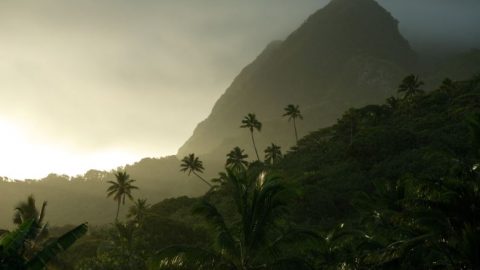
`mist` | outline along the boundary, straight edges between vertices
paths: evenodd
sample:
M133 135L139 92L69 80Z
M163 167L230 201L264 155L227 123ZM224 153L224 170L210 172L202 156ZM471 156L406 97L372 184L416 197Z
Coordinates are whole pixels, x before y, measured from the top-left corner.
M132 162L146 156L154 157L174 154L178 148L191 134L196 124L208 116L213 104L243 67L254 59L270 41L284 38L295 29L312 13L325 5L327 1L304 0L300 3L292 1L167 1L49 1L1 1L0 6L0 100L0 126L4 135L0 137L10 152L3 152L1 175L19 178L41 177L52 171L70 174L80 173L92 167L106 169ZM432 48L458 51L478 46L480 37L480 19L474 11L480 10L479 1L393 1L383 0L382 4L399 20L402 33L410 40L412 45L424 51ZM27 172L21 168L26 164L37 164ZM24 152L30 152L26 159Z

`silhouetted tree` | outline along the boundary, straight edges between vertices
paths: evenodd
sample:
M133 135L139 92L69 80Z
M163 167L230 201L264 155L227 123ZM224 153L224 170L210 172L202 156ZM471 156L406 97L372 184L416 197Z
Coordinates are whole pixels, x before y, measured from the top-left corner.
M244 159L248 158L248 155L244 153L244 149L241 149L237 146L227 154L226 167L237 171L246 169L248 165L248 162Z
M35 270L46 269L48 263L56 257L61 252L69 248L72 244L86 233L88 229L86 222L55 239L52 239L32 254L26 253L30 251L24 247L29 243L29 236L35 234L36 229L35 220L31 219L20 224L15 231L5 233L0 239L0 269L5 270Z
M120 208L120 203L125 204L125 198L130 198L128 199L133 200L133 196L131 194L132 190L139 188L131 184L137 180L130 179L130 175L125 171L119 171L115 173L116 181L107 181L111 184L107 191L107 197L113 196L113 198L117 203L117 209L116 216L115 220L118 221L118 217Z
M35 199L33 195L29 195L26 201L21 202L17 204L13 218L13 223L19 226L31 220L33 221L30 232L26 237L26 247L27 249L26 254L28 255L32 253L36 250L38 246L41 241L46 239L48 235L48 225L44 223L44 219L46 211L47 202L45 200L42 204L40 211L37 208Z
M288 121L289 121L293 120L293 124L295 133L296 142L298 145L298 136L296 124L296 120L297 118L301 120L303 119L303 117L299 109L299 105L297 105L289 104L288 106L284 108L285 112L283 115L284 117L288 116Z
M265 152L265 162L269 164L274 164L279 160L282 158L281 147L272 143L270 147L269 145L264 152Z
M250 113L246 116L245 116L242 122L241 128L248 128L250 132L253 145L257 158L258 162L260 160L255 142L254 136L253 133L255 129L259 132L260 132L262 127L262 123L258 121L255 114Z
M180 171L184 172L188 172L189 177L191 173L192 173L200 179L210 187L214 187L210 183L198 174L199 173L203 173L204 169L202 161L192 153L182 159L181 167Z
M130 206L128 214L127 213L127 218L133 218L134 221L139 224L142 224L144 219L147 214L150 207L150 205L148 204L146 199L137 199L134 204L135 205Z
M456 84L451 79L447 78L442 82L442 83L439 89L447 95L450 100L452 96L453 96L456 89Z
M403 79L402 83L400 84L398 89L398 93L403 93L405 99L409 100L414 97L418 95L425 93L423 92L425 91L420 88L424 85L424 82L420 80L418 76L413 74L411 74Z
M398 108L399 104L399 99L396 99L398 98L392 96L392 97L387 98L386 101L386 102L390 108L390 109L395 110Z

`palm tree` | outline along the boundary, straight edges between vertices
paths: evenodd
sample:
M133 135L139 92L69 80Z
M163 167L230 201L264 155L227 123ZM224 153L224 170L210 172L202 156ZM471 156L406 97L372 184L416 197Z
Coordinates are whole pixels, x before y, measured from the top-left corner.
M447 95L450 100L454 94L455 90L456 90L456 86L455 82L448 78L446 78L442 83L439 89Z
M284 231L276 225L275 221L279 220L286 210L286 206L283 195L286 190L277 177L265 173L255 174L244 171L239 173L227 168L226 173L220 173L226 188L230 193L235 203L235 209L240 218L239 222L228 224L225 219L215 206L205 200L194 208L194 212L204 217L215 232L214 244L211 249L204 249L196 247L180 246L169 247L160 251L150 262L150 269L176 269L180 266L184 269L223 269L242 270L265 269L310 269L304 261L284 252L291 252L293 249L285 249L280 247L291 246L305 239L306 231Z
M255 114L249 113L247 116L246 115L242 121L242 122L241 128L247 128L250 130L251 136L252 141L257 158L258 161L261 161L260 160L255 142L253 134L254 130L256 130L259 132L260 132L262 127L262 123L258 121Z
M134 204L134 205L129 208L129 211L127 215L127 218L133 218L133 219L136 223L141 224L146 216L148 211L150 207L150 205L148 204L146 199L137 199Z
M386 101L386 102L391 110L396 110L398 108L399 104L399 99L396 99L398 98L392 96L392 97L387 98Z
M188 172L189 177L191 173L192 173L200 179L210 187L214 187L210 183L198 174L199 173L203 173L204 170L203 163L199 158L195 156L196 155L192 153L187 156L185 156L182 160L181 167L180 171L184 172Z
M111 184L107 191L107 197L113 196L113 198L117 203L117 209L115 221L118 221L118 217L121 203L124 205L127 197L131 200L133 200L131 193L133 189L137 189L139 188L131 184L137 180L130 179L130 175L125 171L119 171L114 174L116 178L116 181L107 181Z
M398 93L403 93L405 99L409 100L414 97L418 95L425 93L423 92L425 91L420 88L424 85L424 81L420 81L419 76L412 74L403 79L402 83L400 84L398 89Z
M13 218L13 223L19 226L24 223L33 219L33 223L31 231L27 238L30 242L30 249L35 249L35 245L40 241L44 239L48 236L48 225L43 223L46 211L47 202L45 200L42 204L41 210L39 211L36 206L36 202L33 195L29 195L26 201L18 203L15 208L15 212Z
M237 171L244 170L248 166L248 162L244 159L248 158L248 156L249 155L245 154L243 149L241 149L237 146L227 154L226 167Z
M281 147L272 143L271 146L267 147L265 151L265 161L269 164L274 164L279 160L282 158Z
M303 118L303 117L299 109L299 105L297 105L289 104L288 106L284 108L285 112L283 115L284 117L288 116L288 121L289 121L293 120L293 124L295 133L296 142L298 145L298 136L296 124L296 120L298 117L301 121Z

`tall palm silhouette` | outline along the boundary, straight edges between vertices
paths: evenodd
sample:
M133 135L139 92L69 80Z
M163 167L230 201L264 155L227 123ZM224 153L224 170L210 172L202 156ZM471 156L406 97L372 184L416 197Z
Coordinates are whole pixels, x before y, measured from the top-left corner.
M195 156L196 155L192 153L187 156L185 156L182 160L181 167L180 171L184 172L188 172L189 177L191 173L192 173L200 179L210 187L214 187L209 182L199 175L199 173L203 173L204 170L203 163L199 158Z
M272 143L270 147L269 145L264 152L265 152L265 162L269 164L274 164L282 158L281 147Z
M259 132L260 132L262 127L262 123L258 121L255 114L251 113L250 112L247 116L246 115L242 121L241 129L242 128L248 128L250 132L253 145L257 158L258 162L260 160L255 142L255 141L253 133L255 129Z
M411 74L403 79L402 83L400 84L398 89L398 93L403 93L405 99L409 100L416 96L420 94L423 94L424 92L425 91L420 88L424 85L424 82L420 80L418 76L413 74Z
M248 158L248 155L244 153L244 149L241 149L237 146L227 154L226 167L233 170L237 171L244 170L248 166L248 162L244 159Z
M299 105L288 104L287 107L284 108L285 112L283 115L285 117L289 116L288 117L288 121L289 121L293 120L293 124L295 133L296 142L298 145L298 136L296 124L296 120L297 118L301 120L303 119L303 117L299 109Z
M125 200L128 196L128 199L133 200L133 196L131 194L132 190L139 188L131 184L137 180L131 179L129 174L125 171L119 171L115 173L116 181L107 181L111 184L107 191L107 197L113 196L113 198L117 203L117 209L115 221L118 221L118 217L120 208L120 203L125 204Z

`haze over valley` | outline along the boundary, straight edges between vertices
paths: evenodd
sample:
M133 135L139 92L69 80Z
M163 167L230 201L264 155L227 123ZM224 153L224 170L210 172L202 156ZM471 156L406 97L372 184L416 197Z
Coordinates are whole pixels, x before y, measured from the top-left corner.
M288 1L248 1L219 3L215 1L176 1L171 3L154 1L131 2L127 1L1 1L0 6L2 35L0 39L0 98L2 102L0 109L0 164L0 175L15 179L42 178L51 173L75 175L84 173L91 168L108 170L149 157L158 157L176 154L179 147L190 137L195 126L209 115L213 105L243 67L249 63L273 40L283 40L313 12L325 5L327 1L304 0L299 3ZM435 51L461 52L480 45L479 19L474 12L480 8L478 1L463 0L460 4L453 4L449 1L380 1L400 22L400 30L413 46L421 51L434 47Z
M0 0L0 270L322 270L326 269L431 270L480 270L480 86L480 2L476 0L282 0L246 1L186 0L172 1L84 0Z

